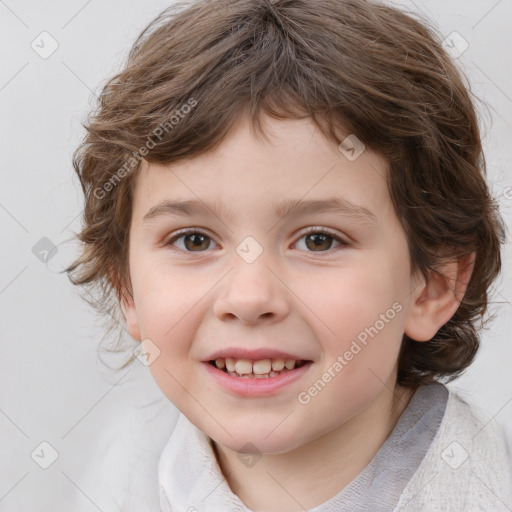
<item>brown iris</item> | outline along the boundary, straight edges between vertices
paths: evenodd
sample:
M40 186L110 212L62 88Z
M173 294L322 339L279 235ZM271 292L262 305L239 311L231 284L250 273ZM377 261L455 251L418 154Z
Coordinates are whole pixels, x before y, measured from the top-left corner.
M210 237L197 233L191 233L193 234L188 234L183 237L183 242L186 249L191 251L195 251L195 249L208 249L210 242Z
M327 234L317 233L306 235L305 242L306 240L306 245L309 249L313 250L322 249L329 249L332 244L333 237ZM311 243L307 242L311 241Z

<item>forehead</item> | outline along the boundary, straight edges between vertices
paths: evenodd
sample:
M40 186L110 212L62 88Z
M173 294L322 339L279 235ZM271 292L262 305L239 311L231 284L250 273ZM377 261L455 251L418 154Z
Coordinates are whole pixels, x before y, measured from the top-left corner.
M309 202L312 212L319 201L344 202L359 209L359 213L366 211L374 212L377 217L390 207L390 199L386 182L387 162L381 157L366 148L354 161L347 158L345 151L341 151L335 143L327 139L310 119L292 120L277 120L268 117L265 122L265 131L268 141L256 135L249 122L240 123L223 141L217 148L190 159L164 165L143 163L136 180L134 198L134 216L142 219L150 209L163 202L188 201L189 206L209 205L225 214L237 215L241 212L257 214L271 209L281 216L294 210L300 202Z

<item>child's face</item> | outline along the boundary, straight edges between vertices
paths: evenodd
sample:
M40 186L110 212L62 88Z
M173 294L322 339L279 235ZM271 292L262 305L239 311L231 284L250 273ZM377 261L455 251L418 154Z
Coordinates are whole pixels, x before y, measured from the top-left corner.
M250 442L261 452L287 452L341 426L369 407L384 391L395 387L397 362L402 336L412 321L411 309L417 295L418 282L412 279L406 237L395 214L385 181L386 163L367 149L354 161L349 161L335 144L328 142L309 120L276 121L266 117L273 146L255 137L244 123L218 150L190 161L166 166L150 165L142 168L135 187L129 261L134 301L123 305L132 337L150 340L161 351L149 369L163 392L195 425L220 444L237 451ZM216 370L208 362L220 351L226 358L234 351L260 351L247 359L280 359L275 350L309 363L282 376L248 380ZM372 212L374 218L360 212L341 211L298 211L283 218L275 215L275 206L294 201L325 201L329 199L348 201ZM218 217L207 210L189 215L167 212L142 220L151 209L163 201L186 201L220 207ZM171 245L170 239L182 228L190 228L197 236L181 236ZM254 368L262 371L269 366L265 361ZM342 241L319 234L323 229ZM305 236L308 227L318 234Z

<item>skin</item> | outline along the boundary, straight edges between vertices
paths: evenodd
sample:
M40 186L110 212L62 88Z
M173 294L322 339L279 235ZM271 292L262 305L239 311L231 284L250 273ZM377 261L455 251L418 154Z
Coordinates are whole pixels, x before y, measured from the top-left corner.
M473 267L454 260L441 268L449 278L412 276L406 237L392 206L385 180L386 162L367 148L355 161L349 161L332 142L328 141L308 119L286 121L264 118L271 144L255 135L247 122L241 122L216 150L190 160L164 166L144 163L136 182L130 233L129 260L132 298L126 289L122 307L130 334L136 340L149 339L161 352L149 368L161 390L195 425L214 441L217 460L230 486L248 508L263 511L294 511L318 506L340 491L369 463L392 430L410 400L412 392L396 384L397 360L403 333L418 341L427 341L455 314ZM240 397L221 389L205 370L203 360L214 350L233 346L275 347L313 361L306 375L271 397ZM271 206L281 199L324 199L335 196L369 209L376 217L375 224L341 213L309 213L278 219ZM350 348L352 341L397 302L402 308L307 405L297 401L298 394L307 389ZM199 199L209 204L217 202L233 215L159 216L143 224L144 214L163 200ZM264 249L261 255L250 264L238 255L235 248L249 235ZM168 245L164 245L181 228L194 228L208 236L198 251L184 236ZM304 231L311 226L328 229L348 246L329 238L316 250ZM249 468L237 454L247 442L256 447L248 450L263 456Z

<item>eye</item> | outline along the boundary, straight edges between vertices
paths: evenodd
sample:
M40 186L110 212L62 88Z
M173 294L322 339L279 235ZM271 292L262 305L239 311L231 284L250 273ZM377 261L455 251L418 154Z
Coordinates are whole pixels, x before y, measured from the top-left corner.
M304 233L297 243L298 244L304 238L304 245L309 252L326 252L331 248L334 241L340 246L348 246L349 244L333 233L331 233L324 228L311 228L305 233Z
M164 245L167 246L174 246L176 242L183 238L182 243L176 244L181 251L190 252L202 252L205 250L209 249L212 238L202 232L192 229L187 229L180 231L167 241Z
M174 246L179 250L185 252L203 252L209 249L213 239L208 235L194 228L189 228L178 232L163 244L166 246ZM314 227L303 233L297 243L304 239L304 247L309 252L326 252L333 247L333 243L337 243L337 247L344 246L348 246L349 244L336 235L323 228Z

